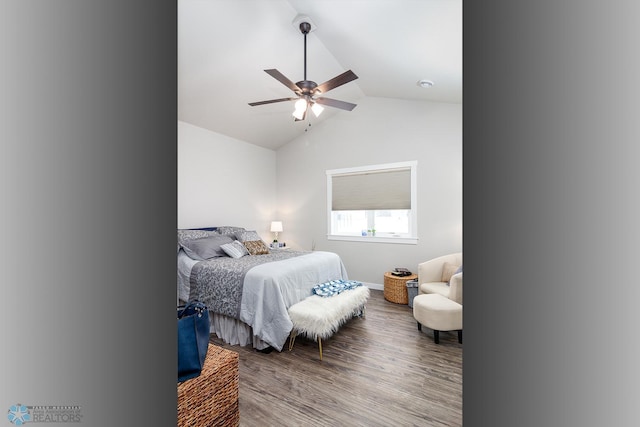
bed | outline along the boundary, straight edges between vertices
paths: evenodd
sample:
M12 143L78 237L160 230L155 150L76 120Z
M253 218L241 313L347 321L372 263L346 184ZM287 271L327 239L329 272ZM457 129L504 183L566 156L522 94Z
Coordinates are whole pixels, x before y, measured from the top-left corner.
M311 295L314 285L336 279L348 279L346 270L340 257L336 253L322 251L270 250L255 232L241 227L225 227L178 229L177 259L178 263L178 304L197 299L205 303L210 311L211 332L231 345L250 345L259 350L271 348L281 351L293 326L287 311L290 306Z

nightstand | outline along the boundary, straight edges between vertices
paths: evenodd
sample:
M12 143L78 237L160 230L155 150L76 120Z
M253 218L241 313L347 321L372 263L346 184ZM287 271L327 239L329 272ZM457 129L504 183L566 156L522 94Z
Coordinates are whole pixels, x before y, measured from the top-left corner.
M276 243L278 242L272 242L271 244L270 242L269 249L272 250L285 250L290 248L286 246L281 246L275 247L274 245L278 244ZM282 242L280 243L286 245L286 243Z
M412 274L408 276L395 276L390 272L386 272L384 275L384 298L388 301L400 304L408 304L408 292L406 286L406 282L418 278L417 274Z

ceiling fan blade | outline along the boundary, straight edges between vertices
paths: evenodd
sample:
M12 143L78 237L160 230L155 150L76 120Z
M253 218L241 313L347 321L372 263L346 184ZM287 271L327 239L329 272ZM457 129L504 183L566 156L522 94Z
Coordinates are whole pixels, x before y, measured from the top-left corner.
M350 70L349 70L319 85L316 89L316 91L320 91L321 93L325 93L337 87L347 83L354 80L358 78L358 76Z
M250 106L257 106L267 104L275 103L279 102L290 101L299 99L300 98L290 97L288 98L284 98L268 100L256 102L249 103Z
M347 102L333 99L329 98L321 98L316 98L315 102L332 107L350 111L354 109L358 105L351 103Z
M297 92L301 90L298 86L277 70L275 69L268 69L264 71L286 86L290 89L295 92Z

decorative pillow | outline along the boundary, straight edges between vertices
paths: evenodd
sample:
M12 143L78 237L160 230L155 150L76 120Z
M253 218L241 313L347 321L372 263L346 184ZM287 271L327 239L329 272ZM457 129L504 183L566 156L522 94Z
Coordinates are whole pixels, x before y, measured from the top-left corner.
M265 243L261 240L257 240L253 241L248 241L242 242L248 251L250 255L255 255L270 254L269 250Z
M249 255L249 252L243 244L237 240L230 243L222 245L221 248L227 255L233 258L240 258L246 255Z
M254 241L262 240L262 239L255 230L243 230L241 231L236 233L237 240L241 242Z
M205 237L214 236L220 234L215 231L202 230L177 229L177 236L178 244L181 245L192 240L201 238Z
M449 282L451 277L456 271L459 267L460 266L447 262L446 261L443 265L442 275L441 280L443 282Z
M245 230L245 229L241 227L229 226L223 226L221 227L217 227L217 232L222 235L228 235L234 237L239 233Z
M204 260L216 257L223 257L227 255L221 248L222 245L233 242L233 239L227 236L217 235L206 237L189 241L183 244L182 247L184 249L188 256L195 260Z

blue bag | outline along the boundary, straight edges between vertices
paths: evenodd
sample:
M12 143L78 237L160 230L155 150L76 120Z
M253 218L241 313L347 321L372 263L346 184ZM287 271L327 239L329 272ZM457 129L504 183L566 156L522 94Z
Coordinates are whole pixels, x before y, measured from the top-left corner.
M177 307L178 329L178 383L199 376L201 372L206 356L208 348L210 331L209 314L208 308L202 302L196 301L192 301L185 305Z

